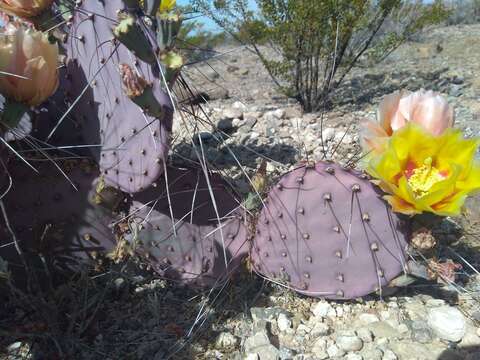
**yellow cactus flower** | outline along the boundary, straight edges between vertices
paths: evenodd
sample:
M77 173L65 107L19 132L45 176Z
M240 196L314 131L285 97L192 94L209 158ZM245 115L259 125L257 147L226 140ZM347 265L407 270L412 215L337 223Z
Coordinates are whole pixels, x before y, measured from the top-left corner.
M160 5L158 10L158 14L167 13L173 10L173 9L176 5L176 0L161 0ZM144 4L144 0L140 0L140 4L143 8Z
M382 153L373 153L367 157L365 166L368 173L375 178L374 182L386 193L384 197L396 212L412 215L424 212L430 212L438 215L447 216L459 215L462 207L467 196L480 189L480 163L474 159L476 151L480 143L480 139L464 139L460 130L448 128L438 137L413 122L394 132L388 141Z
M161 3L158 11L160 12L158 13L164 13L172 11L173 9L176 5L176 0L161 0Z

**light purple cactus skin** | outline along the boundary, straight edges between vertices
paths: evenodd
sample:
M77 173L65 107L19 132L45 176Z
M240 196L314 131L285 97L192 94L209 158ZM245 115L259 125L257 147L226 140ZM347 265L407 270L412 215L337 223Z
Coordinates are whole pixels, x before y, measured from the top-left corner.
M214 195L219 217L217 218L204 173L199 170L184 170L168 168L168 186L172 207L173 219L168 203L166 183L163 179L157 186L135 195L131 210L133 221L141 226L137 236L141 243L139 251L147 260L151 268L165 278L199 287L210 286L221 283L237 270L248 252L247 239L247 231L237 199L227 191L228 186L218 175L211 175L209 179Z
M251 253L251 257L255 271L268 279L282 283L303 294L332 299L350 299L363 296L378 290L406 269L405 249L407 235L402 221L396 214L392 213L373 185L361 174L343 169L337 165L325 162L319 162L314 166L301 166L283 176L275 187L269 192L266 204L259 217Z
M93 166L83 161L77 161L70 164L64 171L77 189L61 174L59 169L50 161L33 162L39 173L35 173L23 163L16 161L8 167L14 181L12 187L4 199L6 211L9 219L9 224L14 232L18 243L25 253L34 258L39 254L43 255L47 262L59 267L74 270L94 253L109 252L116 246L116 240L110 225L113 221L113 216L99 207L91 204L91 197L94 192L94 183L99 171ZM0 255L6 259L14 269L22 266L11 237L2 215L0 228L2 233L0 248ZM42 264L39 270L43 270Z
M66 45L68 61L67 65L65 91L74 107L71 114L81 127L85 140L90 144L102 145L101 152L99 147L92 147L95 156L99 162L107 184L118 188L128 193L134 193L143 190L152 184L164 170L164 162L168 153L173 113L173 107L169 97L162 88L161 74L156 64L152 66L138 59L123 45L114 39L112 28L118 23L117 12L126 8L123 0L110 0L106 1L90 0L77 2L77 6L73 10L74 14L69 24L69 32ZM153 94L164 109L164 115L160 120L146 115L141 108L125 95L119 71L119 64L127 64L152 85ZM155 51L155 34L145 30L152 40L152 50ZM82 94L83 90L87 88L87 83L91 86L86 93Z

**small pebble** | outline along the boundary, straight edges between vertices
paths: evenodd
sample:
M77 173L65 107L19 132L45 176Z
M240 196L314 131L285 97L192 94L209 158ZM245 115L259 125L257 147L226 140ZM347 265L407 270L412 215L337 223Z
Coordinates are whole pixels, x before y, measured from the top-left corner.
M335 357L340 357L344 355L345 353L344 351L334 344L331 344L327 349L327 353L330 357L334 358Z
M398 359L396 355L393 351L389 349L385 349L383 352L383 355L382 360L396 360Z
M277 320L277 324L280 331L283 332L284 332L292 328L292 322L290 318L285 314L284 313L280 313L278 316Z

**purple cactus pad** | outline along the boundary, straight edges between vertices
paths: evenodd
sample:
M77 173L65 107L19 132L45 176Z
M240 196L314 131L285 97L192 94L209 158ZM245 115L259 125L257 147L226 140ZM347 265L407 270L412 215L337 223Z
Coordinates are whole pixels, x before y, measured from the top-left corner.
M129 193L135 193L150 186L164 170L164 162L168 153L173 113L173 107L169 97L162 88L161 75L157 64L151 65L140 60L114 37L112 30L118 23L118 12L127 8L123 0L98 1L76 1L77 5L73 10L74 15L68 23L69 31L66 46L68 62L67 67L65 90L73 107L71 114L80 127L88 144L101 144L103 149L92 148L99 163L107 184ZM161 118L154 118L149 116L125 94L119 70L120 64L125 64L134 70L152 86L153 95L162 106L163 114ZM145 33L152 41L152 51L156 52L155 35L142 21L146 18L139 16L138 21Z
M157 186L136 195L131 209L132 217L139 229L137 239L139 243L138 252L144 256L151 268L165 278L199 286L212 286L226 280L239 266L242 260L248 253L246 226L237 200L227 189L226 183L217 175L210 175L209 180L214 195L219 217L217 217L204 174L201 170L190 170L168 169L168 187L172 207L170 211L164 176Z
M270 280L278 282L306 295L335 299L350 299L366 295L379 290L391 280L406 270L405 248L407 235L404 231L404 225L398 216L391 211L374 186L364 175L344 169L334 163L320 162L313 166L301 166L282 177L278 183L270 192L259 218L251 252L251 258L256 272Z
M37 169L39 173L35 173L23 163L16 161L8 166L13 180L13 186L4 199L6 211L10 226L14 233L20 247L27 253L34 255L41 253L48 262L60 267L74 269L79 264L98 253L109 252L115 248L116 240L110 225L113 221L113 216L102 208L92 205L91 198L94 191L93 183L98 174L97 168L87 161L72 161L62 164L61 168L71 181L67 180L57 167L50 161L32 162ZM0 256L5 256L12 266L22 266L13 244L11 235L1 216L2 244L0 244ZM77 189L73 187L72 182Z

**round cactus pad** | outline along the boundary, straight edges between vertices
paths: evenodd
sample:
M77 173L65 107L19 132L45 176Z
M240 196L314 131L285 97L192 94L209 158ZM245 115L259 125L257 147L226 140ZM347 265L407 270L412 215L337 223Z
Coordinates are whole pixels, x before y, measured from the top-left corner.
M406 245L406 237L402 223L397 215L392 213L375 188L364 176L331 163L320 162L313 166L301 166L283 176L269 194L258 221L251 256L256 271L263 276L307 295L336 299L349 299L362 296L378 290L406 269L405 249Z

